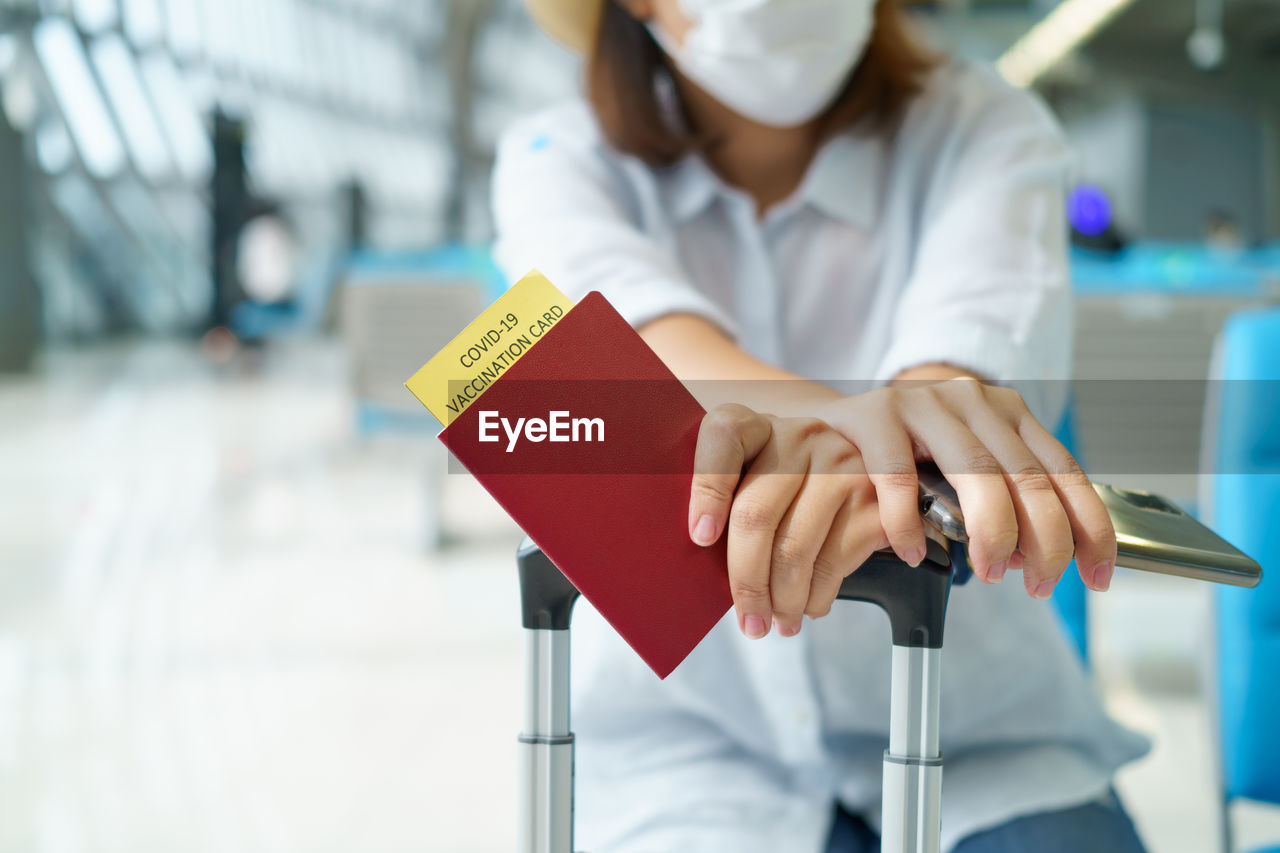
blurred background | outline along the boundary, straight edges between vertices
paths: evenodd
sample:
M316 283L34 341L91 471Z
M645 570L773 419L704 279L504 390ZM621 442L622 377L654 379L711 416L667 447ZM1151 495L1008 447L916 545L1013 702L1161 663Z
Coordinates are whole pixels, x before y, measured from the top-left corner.
M535 30L516 0L0 0L0 851L504 851L514 843L515 741L522 699L514 556L519 533L468 477L448 473L432 420L400 383L506 286L488 258L487 178L496 138L509 120L577 92L578 62ZM1060 117L1079 155L1071 201L1079 376L1070 432L1087 465L1212 517L1216 498L1203 476L1243 420L1261 437L1280 433L1266 406L1226 418L1207 377L1255 378L1274 368L1273 338L1249 329L1280 294L1280 1L1266 0L958 0L911 4L937 45L993 64L1012 84L1037 88ZM1228 800L1236 850L1280 839L1280 815L1257 802L1280 789L1280 760L1252 787L1222 774L1224 750L1258 750L1230 708L1265 691L1280 660L1248 651L1265 634L1236 600L1196 584L1122 572L1105 599L1065 584L1055 601L1116 716L1152 737L1156 750L1119 782L1154 853L1220 851ZM1276 510L1277 457L1245 450L1237 472L1260 474ZM1230 691L1221 675L1224 645L1261 667ZM1130 399L1124 378L1167 380L1157 402ZM1245 538L1274 525L1264 511L1243 520ZM1254 342L1233 361L1231 329ZM1223 618L1245 633L1224 637Z

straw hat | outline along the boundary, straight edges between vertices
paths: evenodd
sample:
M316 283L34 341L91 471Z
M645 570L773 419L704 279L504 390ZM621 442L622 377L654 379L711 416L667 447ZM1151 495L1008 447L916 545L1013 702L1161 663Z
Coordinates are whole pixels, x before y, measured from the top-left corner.
M603 6L605 0L525 0L525 4L536 23L552 37L574 51L585 54L589 51L595 36Z

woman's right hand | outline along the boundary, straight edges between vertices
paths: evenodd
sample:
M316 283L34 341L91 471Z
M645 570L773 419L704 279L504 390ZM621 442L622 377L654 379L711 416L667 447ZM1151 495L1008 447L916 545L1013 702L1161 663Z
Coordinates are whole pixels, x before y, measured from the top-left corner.
M1026 592L1037 599L1048 599L1073 557L1085 585L1099 592L1108 589L1116 559L1116 536L1108 511L1079 464L1034 416L1021 396L1013 389L989 385L972 378L952 378L945 381L908 382L837 400L817 410L822 418L858 447L878 488L879 512L895 552L909 563L917 563L925 554L924 527L919 514L917 462L931 458L957 491L968 535L967 553L977 576L986 583L999 583L1007 570L1023 570Z
M857 448L825 422L814 418L781 418L757 413L742 405L728 404L708 412L699 432L689 511L689 533L697 544L708 546L727 533L728 564L731 589L740 629L750 638L764 637L773 623L784 637L799 633L804 615L819 618L831 609L844 578L889 542L881 526L874 485L867 475Z

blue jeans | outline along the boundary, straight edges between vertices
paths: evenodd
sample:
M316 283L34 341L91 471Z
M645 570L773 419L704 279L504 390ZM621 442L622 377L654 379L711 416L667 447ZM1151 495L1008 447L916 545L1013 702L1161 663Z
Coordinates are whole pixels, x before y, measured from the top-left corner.
M1016 819L1004 825L966 838L955 847L954 853L1114 853L1146 853L1132 822L1115 796L1107 799L1062 811L1039 814ZM880 853L880 840L860 818L838 808L835 822L826 853Z

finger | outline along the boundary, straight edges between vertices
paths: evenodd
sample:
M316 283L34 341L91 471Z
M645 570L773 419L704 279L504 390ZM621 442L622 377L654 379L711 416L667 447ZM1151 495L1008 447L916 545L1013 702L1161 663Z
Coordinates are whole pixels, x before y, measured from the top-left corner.
M861 420L851 438L861 454L864 465L875 487L881 523L891 547L900 559L914 566L922 561L926 553L926 542L919 506L919 491L915 458L910 436L895 413L887 411Z
M1018 548L1023 554L1024 584L1029 594L1038 599L1048 599L1072 558L1074 546L1071 524L1053 482L1041 462L1001 413L987 405L970 412L969 423L975 434L993 454L1003 469L1018 524Z
M1041 461L1051 478L1067 517L1074 543L1075 558L1081 578L1088 587L1097 591L1107 591L1114 572L1117 553L1116 534L1109 514L1085 472L1064 446L1028 413L1020 425L1020 433L1029 447Z
M920 402L905 412L907 429L933 459L949 482L955 487L961 506L969 539L968 552L975 571L981 578L1000 577L1008 567L1008 561L1018 542L1018 523L1010 492L999 463L987 448L960 419L939 404Z
M875 506L876 496L875 488L869 477L863 476L864 484L855 483L848 498L834 518L827 538L814 561L813 574L805 613L811 618L820 618L828 614L846 577L855 571L876 551L888 546Z
M768 633L773 611L770 589L770 573L774 540L777 528L804 480L804 471L781 472L774 454L767 448L751 466L740 487L731 507L728 523L727 557L731 592L738 615L740 629L749 637L756 639Z
M792 636L799 633L809 596L816 558L847 495L847 483L843 475L814 466L777 530L773 544L770 591L774 622L782 636Z
M725 526L744 465L756 457L769 440L772 430L770 420L746 407L729 403L714 409L705 416L700 426L695 454L688 520L690 537L699 545L709 546L718 540Z

